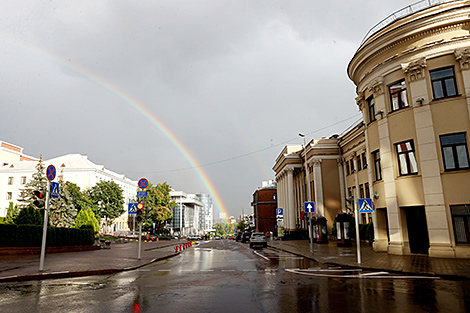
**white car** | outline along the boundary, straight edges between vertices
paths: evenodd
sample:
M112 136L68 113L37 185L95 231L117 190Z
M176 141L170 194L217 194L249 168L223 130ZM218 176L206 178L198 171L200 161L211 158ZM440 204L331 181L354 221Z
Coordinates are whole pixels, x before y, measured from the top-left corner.
M251 235L250 240L250 248L258 247L262 247L267 248L267 240L263 232L255 232Z

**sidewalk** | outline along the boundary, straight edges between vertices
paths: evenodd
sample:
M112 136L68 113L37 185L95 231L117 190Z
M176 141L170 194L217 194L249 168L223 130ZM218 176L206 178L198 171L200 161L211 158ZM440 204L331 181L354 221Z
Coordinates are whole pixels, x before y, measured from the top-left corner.
M162 260L176 255L174 246L188 242L185 240L163 240L156 242L148 242L142 241L141 259L138 261L138 242L134 241L120 244L111 244L111 248L98 250L46 254L45 259L43 272L39 272L40 255L16 255L0 256L0 282L35 280L42 279L73 277L95 275L105 275L123 271L135 269L156 261Z
M314 251L313 256L310 252L310 246L308 240L302 240L280 241L268 241L268 246L278 249L316 260L321 263L327 263L336 265L356 267L411 274L426 275L434 275L451 279L470 279L470 259L455 259L433 258L421 255L402 256L396 255L391 255L385 252L374 252L371 246L366 243L361 243L361 264L357 264L357 248L353 243L353 247L337 247L336 241L325 244L314 244Z

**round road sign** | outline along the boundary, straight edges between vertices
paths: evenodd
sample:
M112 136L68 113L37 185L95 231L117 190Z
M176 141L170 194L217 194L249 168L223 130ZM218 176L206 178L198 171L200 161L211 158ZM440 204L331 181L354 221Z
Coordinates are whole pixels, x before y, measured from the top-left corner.
M46 175L49 181L53 181L55 179L56 175L56 169L54 165L49 165L47 168L47 170Z
M143 189L147 188L148 184L148 180L145 178L141 178L138 182L138 187L142 189Z

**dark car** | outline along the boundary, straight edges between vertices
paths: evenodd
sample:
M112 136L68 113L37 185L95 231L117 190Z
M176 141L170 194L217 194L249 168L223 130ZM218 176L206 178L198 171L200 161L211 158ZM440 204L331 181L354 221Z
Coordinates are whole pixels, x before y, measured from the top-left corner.
M235 239L237 242L240 241L241 241L242 233L240 232L236 234Z
M241 237L241 242L244 243L248 242L249 241L251 236L251 232L243 232L242 236Z

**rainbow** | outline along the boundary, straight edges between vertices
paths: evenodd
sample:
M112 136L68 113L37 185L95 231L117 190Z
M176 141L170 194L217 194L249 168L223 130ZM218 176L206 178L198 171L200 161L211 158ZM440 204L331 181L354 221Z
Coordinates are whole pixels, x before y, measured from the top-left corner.
M215 205L219 212L224 213L227 218L230 216L225 206L219 193L208 175L199 164L196 159L191 153L175 135L170 129L142 104L112 84L106 81L102 78L88 70L80 66L61 59L46 52L36 47L33 48L23 44L14 43L3 39L3 42L15 48L19 48L27 53L55 62L62 66L95 83L119 98L147 120L171 142L175 146L178 151L187 161L193 169L204 186L213 199Z

